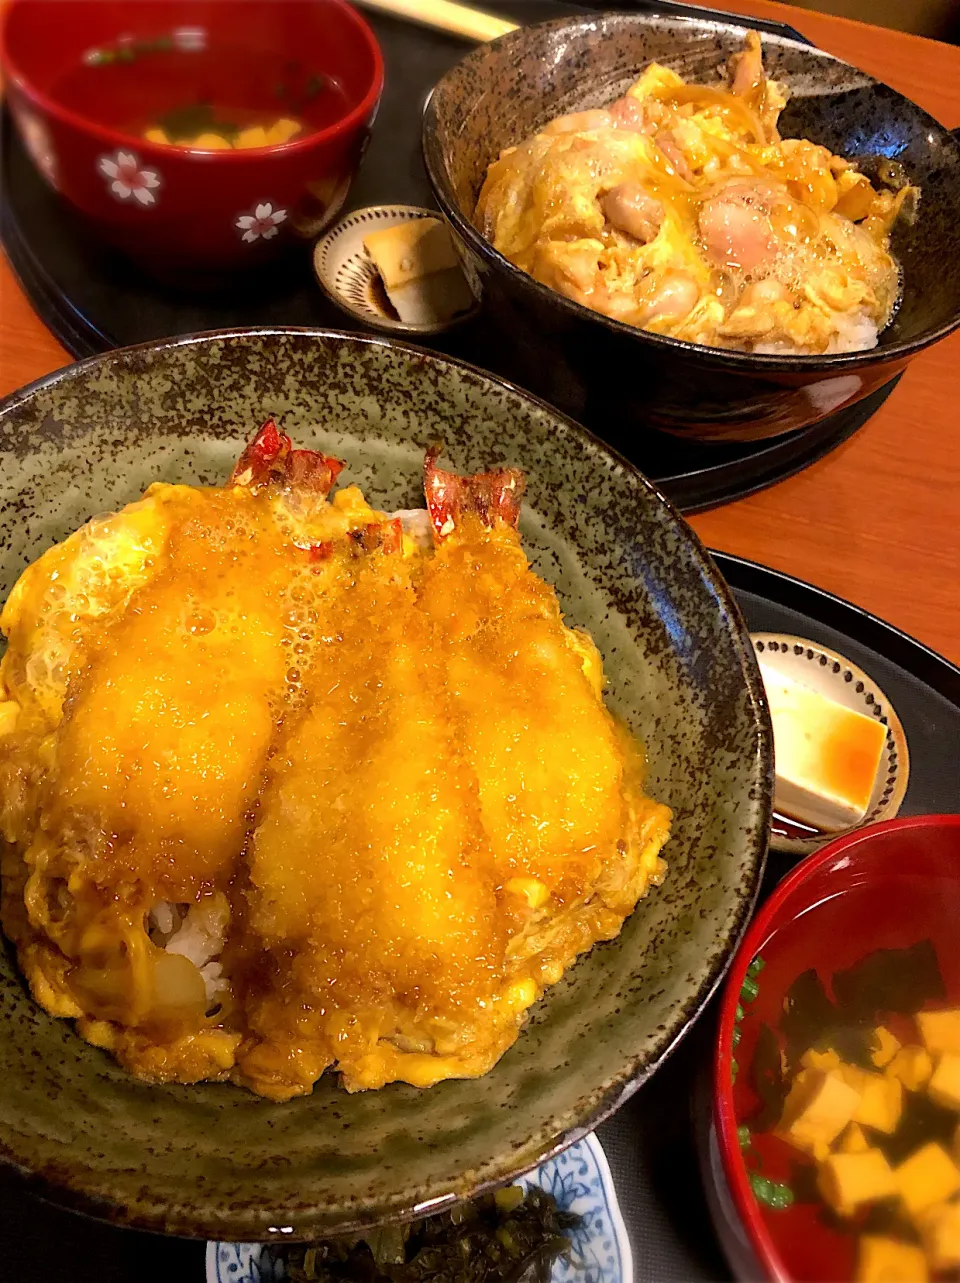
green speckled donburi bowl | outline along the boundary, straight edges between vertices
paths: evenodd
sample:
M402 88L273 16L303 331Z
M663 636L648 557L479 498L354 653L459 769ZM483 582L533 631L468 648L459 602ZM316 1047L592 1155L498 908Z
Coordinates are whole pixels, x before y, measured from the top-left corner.
M512 1178L585 1133L632 1094L669 1052L717 984L753 906L766 846L771 790L771 735L753 652L726 588L691 531L637 471L581 428L515 389L467 366L397 343L321 331L263 330L173 339L109 354L65 369L0 403L0 589L4 598L26 564L93 514L119 508L155 480L210 483L224 481L247 436L270 415L296 440L346 459L345 477L386 510L422 505L420 481L424 449L443 438L451 465L466 472L502 462L524 468L529 482L521 528L538 572L556 585L569 621L590 630L604 655L611 704L646 741L651 763L649 789L676 811L667 882L640 905L617 940L594 949L542 1000L518 1042L483 1080L445 1082L425 1092L401 1085L349 1097L328 1075L307 1098L276 1106L228 1085L152 1087L139 1083L31 1001L8 948L0 957L0 1159L34 1178L46 1196L122 1224L213 1239L306 1238L421 1212Z

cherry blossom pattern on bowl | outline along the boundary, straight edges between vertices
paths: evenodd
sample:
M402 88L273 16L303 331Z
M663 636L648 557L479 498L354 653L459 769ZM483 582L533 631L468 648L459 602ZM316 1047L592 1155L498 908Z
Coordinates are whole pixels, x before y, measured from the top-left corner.
M516 1181L521 1188L538 1187L552 1195L562 1210L575 1212L582 1218L579 1227L572 1233L569 1253L555 1261L550 1283L633 1283L633 1266L629 1240L606 1157L596 1136L591 1134ZM263 1245L208 1242L206 1253L206 1283L280 1283L286 1276Z
M110 192L117 200L125 202L132 200L145 208L154 205L158 199L156 193L162 184L162 178L157 170L141 166L140 160L135 152L120 149L111 155L103 155L98 158L97 168L104 177Z
M287 210L279 207L272 201L258 202L252 212L240 214L236 219L235 226L240 233L243 241L251 244L260 239L269 240L277 235L279 225L287 220Z

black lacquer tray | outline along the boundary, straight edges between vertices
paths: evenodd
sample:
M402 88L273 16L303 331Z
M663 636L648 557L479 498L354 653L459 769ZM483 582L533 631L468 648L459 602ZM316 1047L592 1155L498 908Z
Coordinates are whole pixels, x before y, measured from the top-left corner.
M608 1157L632 1245L636 1283L691 1283L731 1278L708 1213L698 1162L693 1103L712 1054L715 1003L657 1074L598 1133ZM960 810L960 755L944 749L960 742L960 669L891 626L832 595L751 562L715 552L716 562L734 591L751 631L782 631L809 638L842 653L876 679L899 711L910 746L911 778L901 814ZM39 1201L7 1178L0 1178L0 1278L15 1283L202 1283L204 1278L204 1245L112 1228ZM767 890L792 867L791 857L770 853L765 882Z
M271 324L365 328L326 299L314 279L307 250L265 278L241 278L233 290L214 295L191 297L166 290L92 241L35 172L4 113L0 177L0 241L38 314L73 356L84 357L111 348L199 330ZM680 441L646 428L628 455L683 512L694 512L740 498L797 472L838 446L868 420L895 387L895 380L866 399L808 428L764 443L723 445ZM374 13L370 17L384 52L387 72L385 92L363 168L352 189L346 210L386 202L433 205L420 156L420 114L432 84L470 47L459 39ZM481 314L475 321L427 345L523 383L522 354L500 351L496 336ZM665 0L591 0L578 6L554 0L516 0L494 5L496 11L519 22L539 21L592 7L684 12L685 7ZM743 24L804 38L784 25L751 18ZM610 437L610 423L586 422L601 437ZM621 430L613 431L619 448L623 449Z

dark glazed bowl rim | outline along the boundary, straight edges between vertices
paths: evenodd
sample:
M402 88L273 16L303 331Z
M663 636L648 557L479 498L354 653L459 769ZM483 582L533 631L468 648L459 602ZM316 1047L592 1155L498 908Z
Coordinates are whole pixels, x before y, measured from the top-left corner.
M534 292L544 302L551 302L582 323L591 319L615 334L679 354L687 353L715 367L756 374L838 372L907 359L960 328L960 310L947 322L912 339L851 353L789 356L750 353L718 348L657 334L617 321L562 295L515 266L486 239L463 212L453 193L438 141L435 101L436 90L463 66L481 58L486 48L519 44L532 33L582 30L613 18L619 26L645 27L664 21L712 31L741 32L752 27L749 17L737 21L687 15L611 11L561 18L520 27L470 51L443 75L428 95L422 111L421 148L426 172L440 209L472 251L513 282L516 287ZM854 71L919 112L932 131L947 138L960 153L960 138L912 101L856 67L807 42L761 30L761 38L772 39L807 58L827 60Z
M369 85L361 100L347 112L322 129L312 131L302 138L295 138L285 143L241 150L195 151L181 147L174 148L180 159L196 162L237 164L244 160L256 161L266 157L304 152L342 136L363 123L378 104L383 90L385 72L382 51L374 31L360 12L345 0L323 0L340 10L364 43L372 61L372 74ZM14 14L27 0L11 0L0 18L0 70L21 92L55 119L78 131L91 135L107 147L122 147L141 151L145 148L155 150L158 146L125 131L102 125L89 117L64 106L55 98L35 87L31 79L19 69L9 41L9 28Z
M47 374L0 400L0 419L39 393L69 382L100 366L194 345L250 339L289 338L313 339L356 347L394 350L439 366L459 370L481 384L492 385L531 404L594 452L605 454L616 468L626 473L663 508L684 537L697 574L731 625L725 629L733 644L746 689L753 735L750 763L758 820L742 851L743 882L749 885L731 916L727 941L712 963L696 991L686 999L663 1030L658 1051L627 1061L610 1086L595 1091L580 1121L538 1148L536 1157L513 1158L505 1155L493 1174L430 1202L431 1212L497 1188L557 1154L593 1130L631 1098L679 1044L722 983L748 929L757 901L766 862L773 789L773 736L764 687L745 622L729 588L700 539L671 503L639 469L589 430L522 388L467 362L384 336L371 336L328 328L267 325L193 332L100 353ZM146 1197L142 1204L124 1205L74 1189L68 1178L27 1172L0 1156L0 1169L11 1167L34 1184L41 1194L77 1211L129 1227L167 1233L165 1222ZM347 1217L337 1226L337 1234L351 1233L384 1222L400 1222L424 1215L422 1203L398 1211ZM209 1238L200 1219L179 1220L175 1234ZM282 1221L283 1208L275 1208L276 1216ZM239 1226L235 1236L244 1238Z

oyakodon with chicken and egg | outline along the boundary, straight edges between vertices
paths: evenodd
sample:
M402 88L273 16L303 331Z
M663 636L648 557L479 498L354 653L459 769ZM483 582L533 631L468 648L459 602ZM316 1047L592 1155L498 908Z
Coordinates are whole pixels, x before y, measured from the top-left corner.
M901 275L890 249L890 232L898 217L912 217L919 194L896 164L879 165L877 186L855 164L806 139L781 139L777 124L788 97L785 88L764 74L760 36L751 31L717 86L689 84L667 67L652 62L625 94L607 107L561 116L518 145L507 149L489 167L476 205L475 223L493 246L518 267L561 294L615 320L683 341L750 352L793 355L838 353L871 348L896 311Z
M426 512L390 516L370 508L355 485L331 492L341 464L293 445L271 422L256 436L224 487L155 484L138 503L94 521L44 554L17 581L0 618L9 645L0 670L0 808L4 926L37 1000L141 1078L156 1083L230 1079L278 1101L308 1091L333 1066L349 1090L483 1075L516 1039L533 1003L592 944L615 936L641 897L662 880L670 811L643 793L644 751L602 703L602 659L589 637L564 625L554 590L531 571L517 529L524 476L511 468L464 479L425 461Z

